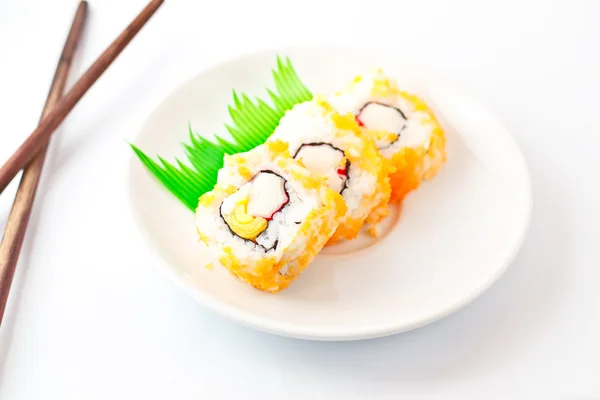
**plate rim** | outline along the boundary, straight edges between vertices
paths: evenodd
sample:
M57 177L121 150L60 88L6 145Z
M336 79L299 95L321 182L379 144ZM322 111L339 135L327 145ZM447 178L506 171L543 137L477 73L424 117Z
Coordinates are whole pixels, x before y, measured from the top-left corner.
M178 287L211 312L246 327L259 331L289 338L322 341L353 341L384 337L414 330L440 320L458 311L478 298L503 276L521 250L530 228L533 208L533 191L531 173L521 148L510 131L485 103L461 85L457 85L454 80L436 70L419 67L419 75L432 77L460 92L462 96L473 102L493 120L495 125L505 133L505 139L509 141L522 165L522 178L524 182L523 203L525 213L519 226L519 236L515 238L514 245L500 267L487 279L485 283L437 313L415 320L411 323L390 324L386 327L370 325L345 331L338 331L334 329L320 329L312 325L294 325L258 315L220 301L198 289L179 275L162 253L154 248L150 233L143 224L141 215L135 211L134 197L132 193L135 164L140 162L132 151L127 158L126 169L127 204L137 232L143 239L144 246L157 262L151 263L153 267L159 270ZM382 49L365 46L335 45L295 45L270 47L235 54L210 63L175 85L161 100L154 104L139 124L132 138L129 142L135 144L143 133L151 116L166 104L184 88L201 75L209 73L227 64L241 62L246 58L255 56L284 54L288 52L311 51L318 49L334 49L338 51L365 49L373 53ZM410 68L415 64L402 63Z

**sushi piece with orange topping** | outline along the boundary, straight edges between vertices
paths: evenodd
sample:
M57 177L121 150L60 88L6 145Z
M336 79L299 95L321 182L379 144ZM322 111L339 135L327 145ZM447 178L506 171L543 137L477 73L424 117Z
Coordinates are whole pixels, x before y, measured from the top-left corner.
M377 223L389 213L388 205L391 190L388 176L390 172L390 164L386 162L379 152L373 140L362 132L352 115L341 115L319 96L312 100L297 104L283 116L273 134L268 140L281 140L289 144L290 154L316 176L324 180L329 188L342 195L348 209L345 217L328 243L330 245L344 239L349 240L354 239L365 225L373 236L377 236Z
M357 76L346 89L326 98L340 114L352 114L363 131L372 137L382 155L393 164L395 171L390 174L390 181L392 188L391 202L400 203L408 193L420 186L421 182L433 178L446 161L446 140L445 133L432 111L424 101L415 95L399 89L397 82L384 74L381 68L375 68L361 76Z
M321 180L316 178L297 161L292 158L285 143L275 141L257 147L249 152L226 156L214 189L200 197L195 217L196 226L200 241L216 252L220 263L234 275L257 289L274 293L286 288L300 275L335 232L346 211L346 206L340 194L330 188Z

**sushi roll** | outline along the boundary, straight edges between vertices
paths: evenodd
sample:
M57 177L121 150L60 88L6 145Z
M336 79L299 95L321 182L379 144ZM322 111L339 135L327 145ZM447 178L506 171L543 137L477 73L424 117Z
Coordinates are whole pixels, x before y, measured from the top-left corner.
M380 154L373 140L361 132L359 126L351 115L342 116L321 98L317 97L312 100L296 105L283 116L269 140L282 140L289 144L290 154L310 171L325 181L331 190L341 194L347 206L347 213L327 245L331 245L343 239L350 240L355 238L365 225L373 236L377 236L377 223L389 213L388 204L391 191L388 175L389 165Z
M333 234L346 211L346 207L341 195L328 187L292 158L285 143L277 141L261 145L248 152L225 156L223 168L219 171L217 182L213 190L201 196L196 211L195 219L199 240L217 252L219 262L234 275L256 288L268 292L277 292L289 286L309 264Z
M360 76L356 77L347 89L327 98L334 108L341 114L352 113L362 130L372 137L382 155L396 168L390 175L390 182L392 186L391 202L399 204L410 191L418 188L423 180L428 180L435 176L438 171L446 161L446 140L444 131L434 115L425 102L416 96L399 89L396 81L385 75L380 67Z

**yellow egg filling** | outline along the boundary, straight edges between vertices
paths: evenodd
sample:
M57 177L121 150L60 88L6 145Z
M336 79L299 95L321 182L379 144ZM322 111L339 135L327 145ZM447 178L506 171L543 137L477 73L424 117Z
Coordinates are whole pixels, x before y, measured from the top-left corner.
M231 215L225 215L223 216L226 222L234 233L240 237L249 240L255 240L262 232L266 230L268 224L267 220L261 217L255 217L247 213L247 202L238 203Z

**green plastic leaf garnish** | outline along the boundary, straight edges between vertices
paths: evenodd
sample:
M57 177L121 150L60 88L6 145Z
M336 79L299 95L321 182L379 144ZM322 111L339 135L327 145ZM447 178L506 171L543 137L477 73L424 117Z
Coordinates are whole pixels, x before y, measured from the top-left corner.
M219 170L223 165L224 154L234 154L248 151L264 143L273 132L286 112L295 105L312 99L313 95L304 85L293 68L290 60L286 56L285 63L278 55L276 68L272 72L276 90L266 90L273 105L270 105L259 98L253 100L242 93L233 92L233 105L227 106L232 123L224 125L234 140L230 141L215 135L216 143L196 133L189 126L189 143L182 143L188 163L176 159L172 164L159 155L155 161L135 145L129 144L145 167L177 198L190 210L195 211L200 196L214 188Z

